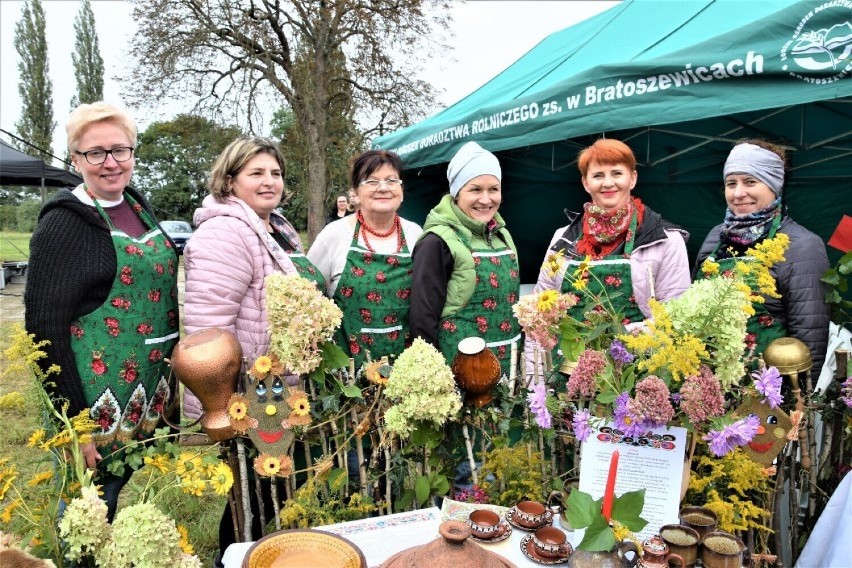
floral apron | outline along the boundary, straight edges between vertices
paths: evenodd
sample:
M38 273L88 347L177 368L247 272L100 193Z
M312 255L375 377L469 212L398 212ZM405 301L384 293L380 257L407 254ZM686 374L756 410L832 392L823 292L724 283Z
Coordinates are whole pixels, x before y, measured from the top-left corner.
M753 302L752 306L755 312L747 321L745 343L746 352L752 351L756 356L762 354L769 343L774 340L789 335L786 327L775 319L767 310L764 303ZM755 259L749 256L737 257L732 257L716 260L715 256L723 245L720 243L707 259L718 264L720 275L733 270L737 262L754 263ZM780 226L781 216L777 215L774 219L766 238L772 239ZM705 279L703 271L699 270L695 279Z
M521 330L511 308L519 297L520 283L517 256L510 247L498 250L490 249L474 249L460 236L461 241L470 249L474 261L476 285L468 302L458 311L449 317L441 319L438 332L439 346L448 364L452 363L458 351L458 342L467 337L476 336L486 339L486 346L492 350L500 362L502 374L507 377L510 373L511 346L520 343Z
M289 258L293 263L299 275L304 278L314 282L317 286L319 290L325 293L326 287L326 281L324 276L313 264L304 253L296 252L288 253Z
M144 209L125 193L125 197L147 227L153 228L139 238L133 238L115 227L95 198L95 206L110 228L117 261L117 274L105 303L92 312L77 319L71 325L72 347L85 398L92 418L101 428L93 433L93 440L104 459L130 441L145 439L156 427L173 394L166 360L179 336L176 276L178 259L168 240Z
M336 343L355 360L356 369L363 364L369 351L371 359L375 360L384 356L399 355L406 347L409 337L409 320L412 259L403 235L401 251L395 254L383 254L370 251L361 246L358 241L361 224L356 222L352 243L333 299L343 312L341 327L335 336Z
M600 298L613 310L622 316L622 323L625 325L629 323L643 321L645 317L637 305L633 291L630 257L633 251L638 219L636 212L634 211L628 231L623 253L610 255L601 259L589 262L587 271L589 274L584 277L587 282L585 291L578 294L571 278L563 278L561 292L579 295L581 300L568 311L569 315L580 322L585 321L587 311L604 311L604 306L598 301L595 305L594 298ZM566 275L573 273L583 261L570 258L567 262Z

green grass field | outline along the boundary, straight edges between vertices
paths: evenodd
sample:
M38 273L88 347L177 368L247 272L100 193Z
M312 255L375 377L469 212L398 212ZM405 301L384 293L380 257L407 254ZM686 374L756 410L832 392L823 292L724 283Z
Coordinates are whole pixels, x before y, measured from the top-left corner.
M0 231L0 261L20 261L27 260L29 256L29 244L31 233L25 233Z
M44 469L43 451L27 447L27 440L32 433L41 427L41 413L35 393L35 380L26 373L10 371L8 363L0 353L0 398L14 392L20 393L24 403L0 405L0 424L4 424L0 432L0 457L9 459L21 472L20 478L24 480L31 478L36 472ZM218 549L218 527L226 497L210 496L195 497L176 491L163 494L157 502L161 509L187 528L190 540L203 566L210 566ZM10 343L11 324L3 322L0 326L0 344L5 349ZM127 492L123 492L119 507L126 501Z

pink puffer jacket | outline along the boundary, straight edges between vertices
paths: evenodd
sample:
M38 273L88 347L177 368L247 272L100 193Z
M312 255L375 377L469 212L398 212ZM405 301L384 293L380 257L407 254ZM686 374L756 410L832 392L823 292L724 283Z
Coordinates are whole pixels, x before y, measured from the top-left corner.
M267 232L265 225L249 206L235 196L228 196L224 203L208 195L193 216L197 229L188 242L184 251L186 286L184 309L184 325L186 333L213 327L221 328L235 333L249 362L268 351L270 342L265 305L264 278L274 272L297 274L296 269L291 260ZM186 388L184 398L184 415L194 419L202 414L201 402ZM281 215L274 213L273 224L278 228L283 226L291 240L298 243L298 234Z

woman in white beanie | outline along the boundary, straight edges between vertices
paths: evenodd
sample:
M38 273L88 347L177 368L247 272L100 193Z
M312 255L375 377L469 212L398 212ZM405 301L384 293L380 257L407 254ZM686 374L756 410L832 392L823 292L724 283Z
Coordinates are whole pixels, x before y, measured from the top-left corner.
M769 269L775 279L780 298L765 297L765 302L752 304L756 313L748 321L747 347L759 356L771 340L785 336L794 337L804 342L810 351L817 375L825 358L829 331L830 309L824 301L825 291L820 278L829 267L826 250L822 239L792 220L787 214L782 198L785 175L785 152L783 148L759 139L741 140L730 152L724 167L724 194L728 206L723 223L713 228L705 239L697 257L696 278L705 277L700 267L706 259L711 258L720 265L720 270L726 270L736 262L747 262L749 257L742 257L746 250L779 233L788 234L790 241L783 261Z
M423 234L414 248L410 322L412 337L419 337L439 348L450 364L457 353L459 340L472 336L482 337L500 361L503 373L509 374L509 357L511 345L520 342L520 328L512 312L512 305L518 300L520 282L516 247L498 210L502 200L501 183L501 169L497 158L474 142L468 142L460 148L450 162L447 175L450 191L427 216Z

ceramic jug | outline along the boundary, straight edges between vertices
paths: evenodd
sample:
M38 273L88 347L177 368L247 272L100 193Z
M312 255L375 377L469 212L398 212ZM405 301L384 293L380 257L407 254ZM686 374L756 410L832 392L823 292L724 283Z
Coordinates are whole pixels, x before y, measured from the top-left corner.
M670 552L668 546L658 534L642 542L642 551L637 565L641 568L668 568L669 564L669 560L676 560L682 568L684 565L684 560L680 555Z
M570 555L566 564L567 568L634 568L637 564L639 557L639 552L635 543L631 541L623 541L608 552L604 551L594 552L582 550L576 550ZM629 552L633 554L628 557Z

